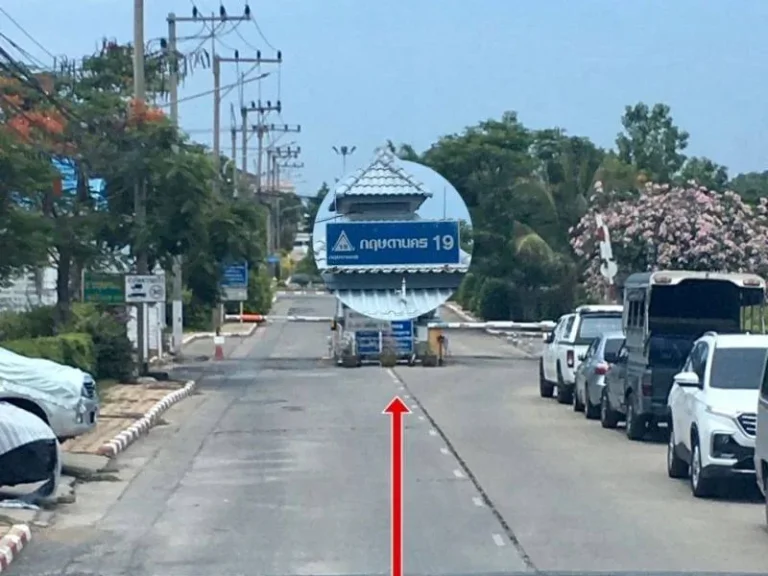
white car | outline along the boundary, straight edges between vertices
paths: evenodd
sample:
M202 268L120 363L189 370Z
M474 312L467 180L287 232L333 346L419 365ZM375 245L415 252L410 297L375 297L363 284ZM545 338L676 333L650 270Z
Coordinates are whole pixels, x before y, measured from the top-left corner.
M578 307L574 312L561 317L554 329L545 340L545 347L540 361L539 372L540 397L551 398L556 387L558 403L570 404L573 400L576 371L580 363L579 357L584 354L595 339L604 333L620 332L622 328L622 317L623 305L591 305Z
M718 480L755 474L754 455L755 451L756 417L759 390L762 383L768 354L768 335L733 334L719 335L714 332L707 332L695 342L682 371L675 376L668 400L670 427L667 454L668 475L672 478L689 478L693 496L704 497L711 495Z
M0 347L0 400L21 408L39 417L53 430L60 442L87 433L95 427L98 419L100 405L95 382L92 376L76 368L56 363L46 359L25 357Z

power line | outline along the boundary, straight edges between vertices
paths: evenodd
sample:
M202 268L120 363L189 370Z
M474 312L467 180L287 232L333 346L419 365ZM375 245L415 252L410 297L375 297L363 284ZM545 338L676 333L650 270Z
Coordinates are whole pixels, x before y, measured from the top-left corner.
M278 50L271 44L263 33L257 21L253 18L251 18L251 20L254 24L260 36L266 45L274 51Z
M48 69L48 67L33 55L28 52L6 35L0 32L0 37L2 38L12 46L18 52L25 58L32 61L42 69Z
M39 48L54 60L56 58L48 49L39 42L16 21L5 9L0 6L0 12L6 16L11 22L13 24L32 42Z
M238 81L234 83L225 85L220 87L220 90L226 90L230 91L242 83L244 84L257 81L262 79L269 74L265 73L256 77ZM189 101L211 95L217 90L213 89L207 91L194 94L177 100L178 103ZM166 103L158 106L163 108L168 107L172 104ZM222 97L228 93L227 91Z

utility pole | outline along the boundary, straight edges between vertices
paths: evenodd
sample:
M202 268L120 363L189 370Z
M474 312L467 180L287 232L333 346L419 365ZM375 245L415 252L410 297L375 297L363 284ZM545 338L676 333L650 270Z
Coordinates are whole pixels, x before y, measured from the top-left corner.
M250 9L246 6L244 15L232 17L227 15L222 5L218 16L202 17L193 6L193 17L178 17L173 13L169 13L167 17L168 29L168 47L171 69L169 74L170 112L172 123L178 127L178 108L179 56L177 48L177 23L210 23L213 32L214 25L223 21L237 22L251 20ZM172 266L172 346L174 354L180 354L182 350L183 330L183 292L182 261L181 257L176 257ZM214 122L215 131L214 136L214 149L218 143L218 123L219 115L216 103L220 101L220 89L216 70L214 70L214 80L215 84L214 97L216 114ZM219 164L220 154L215 150L214 159L216 172L213 184L215 190L218 190L220 168ZM215 46L215 37L212 31L211 38Z
M134 38L133 63L134 96L135 102L134 111L137 112L143 108L146 98L144 67L144 5L143 0L134 0L134 15L133 34ZM146 214L145 183L142 176L134 182L134 201L136 242L140 243L144 241L144 234L146 223ZM145 327L147 309L145 303L138 303L137 308L137 315L138 367L140 375L146 374L147 368L145 358L146 325ZM134 247L138 274L148 274L148 260L145 246Z
M261 194L262 184L262 160L264 144L264 135L269 131L264 123L265 116L270 112L282 112L282 107L281 103L278 99L274 106L269 100L264 105L261 101L255 102L251 102L249 107L243 107L241 110L241 116L243 136L243 171L247 171L247 124L248 114L252 112L258 113L258 122L252 127L257 136L257 143L256 182L257 194Z
M230 105L231 127L231 156L232 170L233 190L233 194L236 199L239 195L238 190L238 174L236 157L237 149L237 130L234 104Z

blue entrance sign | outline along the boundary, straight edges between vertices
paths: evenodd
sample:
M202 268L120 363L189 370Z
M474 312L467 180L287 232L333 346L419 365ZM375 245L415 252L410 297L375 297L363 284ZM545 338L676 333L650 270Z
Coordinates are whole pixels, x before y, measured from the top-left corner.
M355 333L356 346L358 355L362 357L378 356L380 352L380 331L359 331Z
M334 266L443 265L460 263L459 232L459 223L455 221L415 221L413 222L362 222L328 223L326 229L327 265Z
M396 344L397 352L399 356L404 356L412 354L414 349L414 328L412 320L407 320L403 321L391 321L391 334Z
M233 264L225 267L223 271L220 286L227 288L247 288L248 284L248 265L246 261L241 263Z

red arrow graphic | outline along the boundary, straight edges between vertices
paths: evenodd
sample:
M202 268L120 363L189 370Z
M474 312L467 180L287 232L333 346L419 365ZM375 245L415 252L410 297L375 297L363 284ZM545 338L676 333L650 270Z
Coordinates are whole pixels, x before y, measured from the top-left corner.
M392 540L391 544L392 550L392 563L391 572L392 576L403 576L403 464L404 460L403 447L403 414L411 414L410 408L397 396L388 404L383 413L392 415L391 437L392 441L391 448L392 452L391 459L392 485Z

